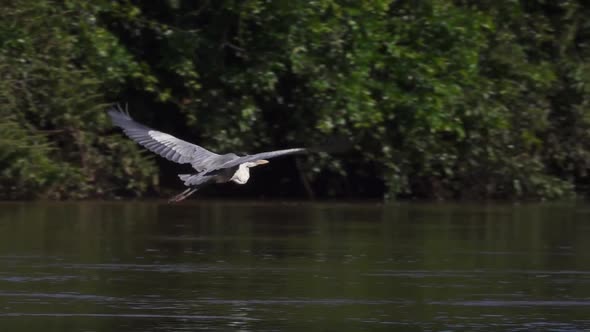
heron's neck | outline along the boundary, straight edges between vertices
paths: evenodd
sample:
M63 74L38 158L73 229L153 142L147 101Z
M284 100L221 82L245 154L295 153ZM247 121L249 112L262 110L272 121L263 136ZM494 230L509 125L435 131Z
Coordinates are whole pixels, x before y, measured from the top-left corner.
M237 171L234 174L230 180L236 183L240 184L244 184L248 181L250 176L249 171L249 167L248 167L244 164L240 164Z

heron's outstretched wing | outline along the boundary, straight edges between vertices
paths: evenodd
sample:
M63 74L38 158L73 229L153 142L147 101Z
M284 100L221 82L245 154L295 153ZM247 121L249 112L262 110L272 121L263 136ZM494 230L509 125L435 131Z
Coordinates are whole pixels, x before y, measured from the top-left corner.
M199 146L185 141L168 134L155 130L136 122L126 113L121 110L112 109L107 112L111 118L114 125L121 127L126 135L133 140L151 151L171 161L182 164L190 163L198 171L202 171L208 167L206 166L220 156Z
M294 148L290 149L279 150L259 153L258 154L248 155L236 158L219 166L215 169L224 169L234 167L247 162L253 162L258 160L262 160L274 158L286 155L297 154L302 154L308 152L309 150L305 148Z

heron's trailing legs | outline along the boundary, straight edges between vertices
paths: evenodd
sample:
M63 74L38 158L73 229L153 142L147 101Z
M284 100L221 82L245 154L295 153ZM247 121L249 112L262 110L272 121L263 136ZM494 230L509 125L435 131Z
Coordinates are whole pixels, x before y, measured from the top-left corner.
M179 194L169 199L168 203L175 203L181 201L185 199L199 189L197 188L189 188Z

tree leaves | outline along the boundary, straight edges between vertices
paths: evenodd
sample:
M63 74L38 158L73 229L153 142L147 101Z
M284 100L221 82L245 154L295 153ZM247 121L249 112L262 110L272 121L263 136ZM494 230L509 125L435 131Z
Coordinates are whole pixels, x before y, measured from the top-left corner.
M108 125L100 109L107 101L128 98L140 105L139 118L158 123L161 128L181 132L216 151L253 151L297 145L313 146L329 135L350 136L356 152L346 157L310 157L308 166L298 168L320 193L335 194L334 188L353 188L364 195L397 198L557 198L590 191L588 174L590 150L589 86L590 26L586 24L590 9L583 1L398 1L385 0L365 1L182 1L150 2L69 0L60 5L49 1L14 0L3 12L0 25L2 90L7 114L14 112L10 128L23 127L17 136L28 146L33 146L29 136L54 150L27 148L24 153L48 168L31 172L45 191L78 197L113 194L113 188L127 188L116 193L139 194L154 185L152 164L141 156L137 148L118 136L105 136ZM17 157L5 157L4 164L13 169L20 167ZM25 176L13 173L3 179L12 184ZM72 190L78 180L85 185Z

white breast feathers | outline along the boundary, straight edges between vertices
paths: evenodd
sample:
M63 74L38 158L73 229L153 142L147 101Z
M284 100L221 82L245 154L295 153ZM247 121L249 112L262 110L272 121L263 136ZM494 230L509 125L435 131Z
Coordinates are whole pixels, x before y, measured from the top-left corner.
M234 174L230 180L236 183L240 184L244 184L248 181L250 176L249 167L249 163L245 163L239 165L238 169Z

